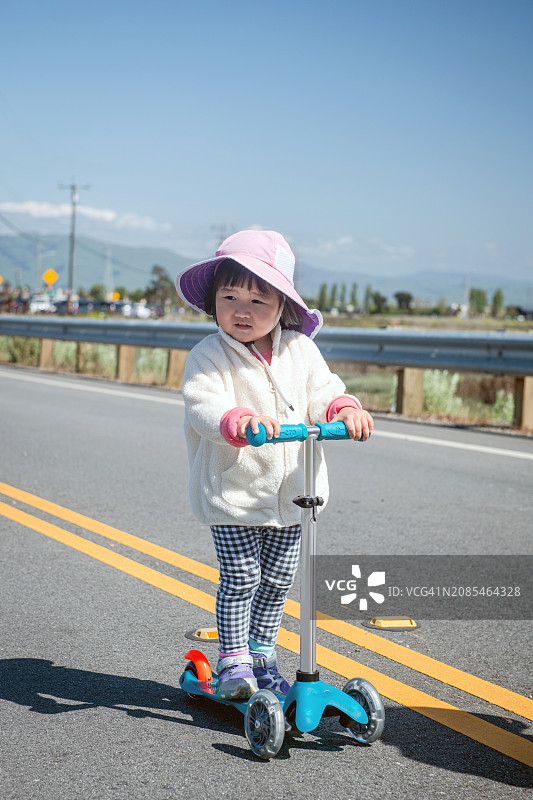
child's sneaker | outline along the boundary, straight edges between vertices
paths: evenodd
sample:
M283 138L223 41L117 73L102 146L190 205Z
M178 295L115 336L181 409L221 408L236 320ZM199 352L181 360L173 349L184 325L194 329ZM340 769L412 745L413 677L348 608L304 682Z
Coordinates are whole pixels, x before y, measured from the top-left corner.
M252 659L249 654L226 656L219 659L217 667L218 679L218 686L217 693L222 699L229 700L248 700L258 689L258 685L252 669Z
M253 660L253 673L257 681L259 689L268 689L278 694L286 695L290 688L289 684L278 671L277 664L277 658L275 652L272 656L268 657L262 654L254 652L250 654Z

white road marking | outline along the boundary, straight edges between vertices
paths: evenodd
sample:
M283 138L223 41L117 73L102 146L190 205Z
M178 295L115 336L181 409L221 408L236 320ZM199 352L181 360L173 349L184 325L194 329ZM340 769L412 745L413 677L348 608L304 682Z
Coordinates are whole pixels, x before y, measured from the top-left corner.
M131 391L90 385L83 381L77 382L65 380L56 380L38 376L23 374L15 372L0 370L0 377L12 378L14 379L51 386L62 389L72 389L80 391L90 392L144 401L183 406L184 402L181 398L175 397L164 397Z
M379 430L374 430L372 436L386 437L394 439L408 441L416 443L453 448L481 453L529 460L533 460L533 454L525 452L493 447L458 442L408 434Z

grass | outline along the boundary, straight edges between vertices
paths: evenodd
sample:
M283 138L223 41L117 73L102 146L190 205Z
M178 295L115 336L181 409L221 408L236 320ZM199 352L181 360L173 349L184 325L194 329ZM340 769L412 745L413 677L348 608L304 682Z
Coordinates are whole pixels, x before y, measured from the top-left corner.
M117 371L117 348L113 345L86 343L84 342L79 345L79 361L78 368L80 372L87 374L94 374L109 378L114 378Z
M75 373L77 364L77 344L78 343L58 340L53 343L53 363L54 367L62 371L70 373Z
M414 314L381 314L368 314L357 316L342 315L336 316L325 313L324 318L324 325L334 327L390 328L442 330L462 330L526 332L533 330L533 320L525 320L521 321L514 319L484 317L464 319L459 317L437 316Z
M78 348L78 343L56 340L53 347L53 366L58 370L69 373L80 372L78 373L96 375L108 378L115 378L117 370L117 346L94 343L80 343ZM157 348L136 348L135 352L134 375L134 382L147 385L163 385L166 381L168 358L168 351Z
M462 424L482 424L506 427L511 425L514 413L513 378L468 373L462 374L436 370L426 370L424 376L424 394L423 417L430 419L441 419ZM332 362L331 369L338 374L346 385L348 393L356 395L366 409L372 411L396 411L397 372L395 368L359 367L345 362L339 363Z
M387 367L383 368L361 367L356 367L347 362L338 363L331 362L330 367L332 371L337 373L346 385L347 392L357 396L364 408L376 410L390 411L396 401L397 374L396 369Z
M157 385L162 385L166 383L168 364L168 351L158 348L137 348L135 354L134 377L137 382L142 384Z
M0 336L0 361L11 363L22 363L31 366L38 366L40 350L40 340L27 337L22 337Z

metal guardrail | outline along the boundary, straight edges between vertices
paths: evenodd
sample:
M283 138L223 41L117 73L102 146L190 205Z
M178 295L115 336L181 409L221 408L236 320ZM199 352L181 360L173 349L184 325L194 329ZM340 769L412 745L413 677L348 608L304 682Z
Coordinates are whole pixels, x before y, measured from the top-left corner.
M522 376L533 376L533 333L467 331L463 332L346 328L328 328L321 329L315 340L325 359L403 368L438 369ZM189 350L205 336L217 330L213 323L86 319L0 315L0 335L99 343L183 350Z
M533 335L502 332L481 332L469 331L461 332L376 329L337 329L320 332L317 338L317 343L326 359L347 360L369 364L407 368L450 370L511 375L533 375Z
M127 345L137 347L154 347L168 349L180 349L189 350L203 338L217 330L215 323L188 323L115 319L85 319L62 317L26 317L14 315L0 315L0 335L31 337L41 339L55 339L80 342L91 342L116 345Z

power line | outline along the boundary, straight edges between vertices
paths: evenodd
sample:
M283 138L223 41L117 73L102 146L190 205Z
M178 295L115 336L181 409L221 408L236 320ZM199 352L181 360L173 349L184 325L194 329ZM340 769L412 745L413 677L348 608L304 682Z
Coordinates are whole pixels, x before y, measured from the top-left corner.
M41 241L39 238L32 235L24 232L13 223L4 216L5 215L0 214L0 221L18 235L31 241L34 243L40 243Z
M0 221L7 227L18 235L32 242L37 245L42 245L42 240L34 235L26 233L2 214L0 214ZM114 257L109 256L110 261L129 270L141 273L141 274L146 275L146 271L140 268L124 262ZM106 258L107 255L89 246L79 239L76 242L76 246L99 257Z
M88 245L80 239L76 239L75 246L103 259L107 259L111 262L128 270L142 275L146 278L150 277L151 273L144 269L136 267L108 254L98 250ZM42 245L42 241L40 238L25 232L9 220L2 214L0 214L0 221L7 227L19 236L28 240L35 244L37 248L37 256L38 266L37 270L39 273L40 267L40 254Z
M38 237L34 236L23 231L16 225L6 218L4 215L0 214L0 220L3 224L22 238L26 239L34 244L36 253L36 282L35 286L37 290L39 281L39 277L41 269L42 240ZM24 269L28 268L26 264L21 265ZM13 260L18 262L18 258Z
M146 276L146 271L141 268L128 264L114 257L109 256L109 260L114 263L118 265L128 269L142 274ZM80 248L89 252L102 258L107 258L106 254L95 249L87 245L83 241L78 240L77 244Z

